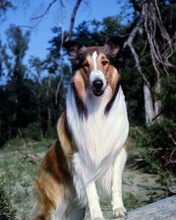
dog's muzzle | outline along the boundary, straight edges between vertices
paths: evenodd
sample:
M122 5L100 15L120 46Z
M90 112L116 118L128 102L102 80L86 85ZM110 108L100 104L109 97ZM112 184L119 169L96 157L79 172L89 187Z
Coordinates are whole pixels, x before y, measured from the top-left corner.
M107 85L106 80L104 75L101 71L97 70L94 70L90 75L90 83L92 91L95 96L101 96L103 93L106 87L106 83Z
M95 79L92 84L93 86L93 91L94 95L98 96L103 95L101 94L105 91L103 89L102 91L103 85L103 81L100 79Z

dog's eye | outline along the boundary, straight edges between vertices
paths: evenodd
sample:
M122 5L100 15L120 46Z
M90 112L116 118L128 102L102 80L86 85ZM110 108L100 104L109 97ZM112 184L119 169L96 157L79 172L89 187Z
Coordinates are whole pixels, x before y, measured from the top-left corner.
M102 64L104 66L108 64L108 61L104 60L103 59Z
M89 67L89 63L87 62L82 65L87 68Z

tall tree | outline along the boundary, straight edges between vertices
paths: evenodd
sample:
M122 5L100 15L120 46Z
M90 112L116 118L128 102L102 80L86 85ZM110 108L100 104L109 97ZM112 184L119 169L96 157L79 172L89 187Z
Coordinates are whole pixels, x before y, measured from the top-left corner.
M169 74L169 70L172 65L169 61L173 53L173 43L172 39L173 35L170 35L164 24L160 10L161 7L164 2L166 3L166 1L161 1L159 4L157 0L141 1L135 0L131 0L133 7L135 10L135 16L134 27L131 32L126 42L125 46L129 47L136 63L136 66L139 73L143 80L143 88L145 108L145 114L146 122L152 122L152 120L160 115L160 110L161 104L157 97L153 94L160 93L161 89L161 76ZM147 72L144 71L141 64L142 56L147 56L148 61L148 65L153 67L152 73L153 71L152 77L148 76ZM136 38L140 39L141 45L141 50L142 52L140 56L136 46L134 46L134 42ZM170 24L173 30L173 25ZM164 15L166 16L172 16L171 15ZM172 18L170 21L172 22ZM164 6L167 7L167 5Z
M27 121L25 117L27 113L25 110L25 105L28 105L27 101L28 99L27 95L30 95L29 88L30 87L26 88L31 84L26 84L25 76L26 68L23 64L23 60L26 51L28 47L29 37L29 32L23 33L18 27L12 26L7 31L8 44L3 49L2 54L2 58L4 62L6 69L7 75L6 84L3 88L1 92L1 105L3 109L2 111L2 115L0 115L1 121L3 120L3 123L5 123L6 131L6 137L11 138L15 127L24 126ZM10 55L6 54L10 51Z
M6 11L10 8L14 8L14 7L13 3L9 0L0 0L0 18L4 17L2 16L5 15Z

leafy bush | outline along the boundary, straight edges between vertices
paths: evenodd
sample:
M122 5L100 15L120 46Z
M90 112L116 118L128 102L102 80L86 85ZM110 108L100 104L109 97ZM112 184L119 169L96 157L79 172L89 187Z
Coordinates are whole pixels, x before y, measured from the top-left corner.
M56 132L56 128L54 127L53 126L51 121L48 121L47 126L46 135L45 133L46 138L56 138L57 137Z
M132 130L132 134L136 139L136 145L142 149L142 155L145 162L143 165L145 170L146 171L150 173L159 173L162 169L169 170L176 172L176 150L175 146L176 134L176 122L171 119L161 119L163 120L159 120L148 126L144 127L137 128Z
M161 169L170 170L176 173L176 120L175 122L176 116L176 78L174 72L171 76L167 76L162 78L161 85L161 93L157 95L162 104L161 109L163 119L156 120L149 125L132 130L132 135L136 138L137 146L141 147L142 151L142 155L144 159L145 163L143 164L145 171L152 173L157 173L161 171Z
M162 83L162 88L161 92L160 97L159 97L162 103L161 111L163 112L165 117L170 118L174 120L176 119L176 76L174 73L173 75L163 78Z
M9 219L13 220L15 219L15 215L16 211L17 210L13 209L11 205L8 197L4 190L4 183L2 177L0 179L0 218L1 216L5 217L2 219L7 219L11 220Z
M41 139L41 131L40 124L36 122L32 122L34 123L30 123L27 127L27 128L24 129L24 137L29 138L31 138L37 141L40 141Z

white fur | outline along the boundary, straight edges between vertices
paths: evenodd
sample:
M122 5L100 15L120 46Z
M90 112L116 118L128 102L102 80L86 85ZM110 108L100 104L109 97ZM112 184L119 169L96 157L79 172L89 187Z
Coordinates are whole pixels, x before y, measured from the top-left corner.
M83 180L77 180L76 183L87 184L93 179L98 179L103 172L107 170L114 161L117 156L121 150L126 140L128 133L128 129L129 129L125 102L123 92L120 86L117 96L109 113L107 116L104 113L106 104L109 100L109 93L107 88L102 96L98 97L88 94L86 98L86 102L88 111L88 117L87 119L79 117L79 115L76 106L74 95L70 89L67 96L67 117L70 128L73 135L79 151L73 157L74 171L77 173L78 177L84 175ZM78 186L79 191L83 186Z
M123 204L122 197L122 175L125 164L126 163L127 155L127 154L123 147L122 149L116 160L114 164L113 171L112 189L112 200L113 210L114 216L116 211L116 210L121 209L122 212L122 209L125 213L126 211Z
M86 192L89 203L88 202L89 208L91 219L99 218L103 218L102 212L100 208L99 201L99 197L97 191L96 186L94 182L91 183L86 186Z
M97 69L96 58L97 60L97 52L95 51L92 56L94 67L94 69L91 73L89 79L90 85L92 85L94 80L95 80L99 79L103 81L103 85L102 90L103 90L105 89L107 85L105 77L103 73Z
M80 207L78 207L77 202L76 204L75 197L77 195L73 195L68 199L63 199L61 203L58 203L57 207L54 213L52 214L51 219L52 220L82 220L85 214L85 209ZM72 194L71 192L70 194Z
M93 95L89 88L86 92L86 97L85 102L88 112L88 118L80 117L76 106L74 94L71 88L68 91L66 102L67 108L66 112L68 123L76 144L78 148L78 152L73 155L73 179L79 201L84 207L88 202L90 210L90 214L94 217L102 217L99 204L97 197L97 192L95 186L102 188L106 192L110 193L113 179L113 185L114 195L120 195L118 185L120 181L115 184L115 179L121 175L124 165L119 165L118 169L115 162L115 172L113 172L113 166L115 161L122 149L127 137L129 129L125 100L123 92L120 86L118 93L108 114L105 114L105 108L110 99L110 88L108 85L107 87L102 95L98 97ZM115 200L115 196L113 196L113 202L115 208L120 202ZM96 64L96 55L94 52L93 57L94 61ZM93 213L92 207L96 207ZM95 73L93 70L92 74L97 75ZM114 174L117 170L118 174ZM94 64L95 68L96 70L96 65Z
M63 199L62 203L60 203L58 204L58 208L56 208L56 211L52 214L51 219L52 220L58 220L58 219L62 220L66 220L66 215L65 215L68 204L68 201L64 200Z
M97 57L97 52L95 50L93 54L92 55L92 56L94 67L94 69L97 69L97 61L96 63Z

